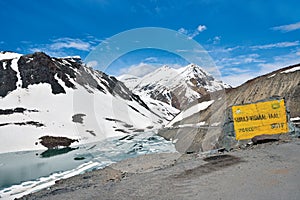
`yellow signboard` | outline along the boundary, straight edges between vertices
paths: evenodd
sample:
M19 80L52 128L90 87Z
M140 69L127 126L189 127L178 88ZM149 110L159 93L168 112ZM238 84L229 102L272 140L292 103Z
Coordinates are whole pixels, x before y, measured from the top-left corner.
M270 135L284 133L288 132L288 128L287 121L285 104L283 99L281 100L276 100L252 104L233 106L232 109L234 124L234 128L237 140L251 139L252 138L259 135L268 134Z

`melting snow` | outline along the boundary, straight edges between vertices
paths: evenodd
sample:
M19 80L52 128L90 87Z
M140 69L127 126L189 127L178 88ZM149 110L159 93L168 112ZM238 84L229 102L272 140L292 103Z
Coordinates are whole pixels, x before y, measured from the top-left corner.
M54 184L56 180L65 179L95 169L99 169L118 161L139 155L152 153L175 152L175 148L172 142L166 140L159 136L157 136L155 132L151 131L136 134L121 138L111 138L101 142L87 144L87 145L80 146L76 153L74 152L71 157L65 157L70 158L74 156L83 156L87 159L86 163L80 165L74 169L66 171L51 174L50 176L41 177L35 180L27 181L17 185L13 185L10 187L0 190L0 198L13 199L21 197L27 194L41 190L41 189L49 187ZM43 164L55 165L55 162L59 162L62 158L58 159L56 156L57 160L53 159L46 159ZM37 160L36 162L37 166L41 161ZM141 146L141 148L137 148L134 146ZM31 166L25 165L26 168ZM68 158L67 162L71 161ZM27 153L31 154L32 152ZM21 166L20 168L25 166Z
M12 199L19 198L25 195L41 190L41 189L49 187L55 184L55 181L62 179L64 179L80 174L90 169L92 169L99 166L101 164L97 162L87 162L89 163L85 163L74 169L60 173L55 173L48 177L42 177L36 181L31 181L23 182L22 184L18 185L14 185L8 188L6 188L0 191L0 198Z
M1 99L1 109L8 109L21 107L32 110L38 110L38 112L24 113L17 113L10 115L0 115L0 119L1 123L5 123L35 121L46 125L42 127L28 126L7 125L1 127L0 136L0 153L28 150L46 149L39 144L35 145L39 138L45 135L58 136L63 136L74 139L80 139L80 144L98 141L109 137L122 136L125 134L115 129L122 129L126 131L127 129L123 124L131 125L136 129L145 129L150 126L156 128L163 126L159 121L161 118L134 101L125 101L124 99L115 97L110 94L104 94L91 88L94 92L93 94L88 92L80 85L75 82L75 90L65 86L63 82L56 76L59 83L64 87L66 94L52 94L50 84L43 83L29 86L28 89L18 88L7 95L6 97ZM85 114L84 123L80 124L72 122L72 116L79 113ZM116 119L125 122L121 124L117 124L113 121L107 121L105 118ZM92 130L96 135L95 137L85 130ZM132 110L130 106L136 108L139 112ZM12 141L14 145L11 145Z
M175 123L182 120L183 119L191 116L199 112L207 109L214 101L215 100L212 100L208 101L202 102L191 107L186 110L183 111L176 116L167 126L168 127L170 127Z
M2 66L5 71L6 69L6 67L7 63L5 62L4 61Z
M300 117L297 117L289 119L292 121L296 121L300 120Z
M0 52L0 60L9 59L14 59L18 58L22 56L22 54L14 53L11 52L7 52L3 53L5 52Z
M12 60L11 67L17 74L18 82L17 80L16 86L19 87L22 85L22 82L20 73L18 67L18 62L19 58L16 58Z
M82 58L78 55L76 56L70 56L62 57L60 58L73 59L80 59Z
M300 66L299 66L297 67L296 67L286 70L280 73L289 73L294 72L300 70Z
M195 127L200 127L205 125L205 121L200 122L195 124L182 124L178 125L179 128L192 127L197 128Z
M269 76L267 77L270 78L271 78L277 75L275 74L277 73L273 74Z
M210 125L215 127L220 125L222 123L218 122L216 122L212 124Z

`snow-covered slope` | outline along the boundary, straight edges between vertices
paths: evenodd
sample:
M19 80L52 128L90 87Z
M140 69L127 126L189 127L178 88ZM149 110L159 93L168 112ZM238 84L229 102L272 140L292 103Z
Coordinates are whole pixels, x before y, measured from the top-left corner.
M38 149L44 148L39 142L39 138L46 135L55 136L63 136L74 139L79 139L79 143L86 143L100 140L109 137L155 128L159 128L173 118L163 109L161 105L154 105L148 106L136 95L131 92L124 84L113 77L87 67L83 64L79 58L52 58L43 53L37 53L23 56L19 54L4 52L0 52L0 153L14 151Z
M117 79L120 80L125 83L126 87L127 87L132 90L133 89L138 85L141 80L141 78L133 75L128 74L125 74L118 76Z
M141 96L148 96L154 99L162 101L174 107L179 109L184 107L194 100L199 98L207 93L231 87L215 79L210 74L206 72L200 67L194 64L191 64L187 66L179 69L174 69L167 66L164 66L145 76L141 78L132 77L127 75L119 77L119 80L123 81L127 87L133 90L133 92Z
M201 111L206 110L214 101L215 100L211 100L209 101L205 101L192 106L185 110L184 110L177 115L167 126L168 127L172 127L175 123L180 122L180 121L189 117L200 112ZM194 124L196 124L195 122ZM204 123L205 125L205 122Z

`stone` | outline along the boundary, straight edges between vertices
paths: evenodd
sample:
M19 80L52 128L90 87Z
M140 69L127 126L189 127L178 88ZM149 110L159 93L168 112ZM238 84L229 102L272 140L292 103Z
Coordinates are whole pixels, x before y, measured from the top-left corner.
M279 134L273 135L267 135L263 134L265 135L261 135L253 137L251 140L255 146L255 144L260 144L265 143L277 141L279 140Z

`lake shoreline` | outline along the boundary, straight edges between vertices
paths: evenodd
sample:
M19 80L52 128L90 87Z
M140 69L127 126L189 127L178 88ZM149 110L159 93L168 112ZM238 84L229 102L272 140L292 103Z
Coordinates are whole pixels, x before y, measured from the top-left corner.
M187 154L171 153L149 154L127 159L104 168L66 179L57 181L55 185L35 193L25 196L20 199L114 199L196 199L202 198L215 199L273 199L280 195L288 199L299 199L300 195L300 191L294 189L299 186L300 170L300 159L297 155L300 150L300 139L294 139L289 141L269 143L251 146L243 150L241 149L223 153L209 154ZM236 186L239 190L234 189Z

